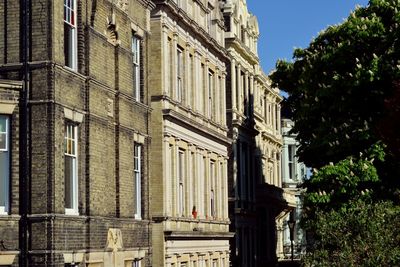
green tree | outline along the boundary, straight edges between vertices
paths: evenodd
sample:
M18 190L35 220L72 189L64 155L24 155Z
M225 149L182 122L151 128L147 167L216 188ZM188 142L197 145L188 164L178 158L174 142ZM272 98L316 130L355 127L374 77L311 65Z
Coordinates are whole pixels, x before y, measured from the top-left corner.
M275 72L270 75L274 85L289 93L287 101L289 108L293 111L295 124L293 131L298 134L298 139L301 145L298 154L299 158L309 166L318 168L332 162L336 162L349 156L353 156L366 149L379 140L383 139L381 130L383 119L387 117L385 106L388 99L392 99L394 94L395 82L400 80L400 2L396 0L371 0L368 6L356 9L343 23L329 27L315 38L307 48L294 50L294 62L278 61Z
M364 200L358 199L351 201L338 210L324 211L318 211L312 228L314 235L315 241L309 249L303 260L303 266L334 267L334 266L347 267L374 267L372 266L391 267L400 266L400 233L398 229L400 228L400 222L398 219L400 215L400 208L388 201L384 201L375 203L370 203Z
M304 261L306 266L400 266L399 206L385 199L400 200L397 194L400 186L400 148L399 127L400 106L400 0L370 0L368 6L356 9L343 23L329 27L315 38L307 48L294 50L293 62L278 61L274 72L270 76L274 86L278 87L288 93L285 103L291 112L295 125L292 131L296 133L300 146L298 153L299 159L315 170L310 180L305 183L303 228L313 234L312 244Z
M376 201L374 194L373 185L380 182L374 163L384 161L384 153L381 145L377 144L367 151L355 157L349 157L334 164L330 164L314 171L313 178L306 182L307 190L304 196L304 208L302 222L302 227L313 237L309 239L309 245L306 256L303 260L304 266L400 266L400 223L398 219L400 215L400 207L389 201Z

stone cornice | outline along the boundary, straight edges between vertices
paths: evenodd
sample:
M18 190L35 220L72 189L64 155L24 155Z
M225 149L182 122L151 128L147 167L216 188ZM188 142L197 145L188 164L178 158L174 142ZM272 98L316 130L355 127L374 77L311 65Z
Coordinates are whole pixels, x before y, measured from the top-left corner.
M197 39L199 39L205 46L209 48L210 52L219 56L225 62L229 62L229 57L225 48L222 46L208 33L194 20L189 17L186 12L177 6L173 1L169 0L155 0L156 8L157 10L157 5L161 9L165 10L168 13L172 15L173 20L178 23L182 23L185 27L189 29L196 34ZM204 11L207 12L208 8L205 8ZM156 18L158 16L152 16L152 18Z
M211 239L209 238L216 239L229 239L233 237L235 233L231 232L219 232L199 231L164 231L164 232L166 239L192 239L190 240L197 239L199 240L204 239Z
M223 135L214 130L209 128L202 124L192 119L188 118L184 115L180 113L170 109L165 109L164 108L163 113L164 118L170 118L174 120L176 120L184 124L188 127L193 128L193 131L198 131L202 132L202 134L218 141L227 145L230 145L232 142L232 140L226 136Z
M233 37L229 38L225 38L225 41L227 49L232 48L237 51L240 55L250 63L253 65L259 64L259 59L257 55L256 55L252 52L250 50L247 46L244 46L242 42L237 38L236 37Z

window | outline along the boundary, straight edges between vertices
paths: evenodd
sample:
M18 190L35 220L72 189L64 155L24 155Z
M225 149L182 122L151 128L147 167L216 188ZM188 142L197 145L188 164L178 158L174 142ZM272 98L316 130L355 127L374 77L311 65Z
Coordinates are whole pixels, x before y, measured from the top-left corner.
M231 17L228 15L224 15L224 23L226 30L226 32L230 32L231 30Z
M204 105L205 107L205 96L206 88L205 90L206 84L206 74L205 65L203 64L201 64L201 76L199 80L200 82L199 86L200 90L199 95L199 101L200 105L199 108L201 112L203 112L204 115L206 111L205 111Z
M177 50L177 77L176 100L180 102L182 102L183 96L183 77L184 71L183 66L184 68L183 55L183 50L179 48Z
M194 98L193 73L193 55L190 54L189 57L187 64L188 72L188 78L187 76L188 82L188 88L187 88L189 91L189 98L187 101L189 105L189 106L193 106L194 102Z
M65 132L64 149L65 147L64 156L64 163L65 195L65 210L67 214L78 214L78 128L74 123L66 121L65 126Z
M10 121L9 116L0 115L0 214L5 214L8 212L9 198L9 191L10 169L10 150L9 146L10 134L10 127L9 125Z
M132 39L132 44L133 64L133 80L134 96L135 100L139 102L140 100L141 95L140 80L141 79L140 74L140 59L141 55L140 46L140 40L137 36L133 36Z
M178 188L178 199L177 197L178 205L178 214L179 216L183 216L185 211L185 207L184 190L184 175L185 171L184 158L184 152L183 150L179 150L178 155L178 167L177 171L178 177L177 176Z
M271 105L269 102L268 106L268 110L269 124L270 125L272 126L272 122L273 124L272 119L272 114Z
M246 34L245 27L243 26L241 26L241 40L244 44L246 40Z
M74 70L78 69L77 68L77 29L76 25L77 20L76 9L76 0L64 0L64 48L65 66L66 66Z
M134 146L134 164L135 194L135 215L134 215L136 219L141 219L141 168L141 156L142 146L139 144L135 143Z
M141 267L141 262L137 260L136 260L132 262L132 267Z
M288 165L289 175L289 179L294 180L295 178L295 148L296 150L295 145L288 145Z
M209 71L208 76L208 114L209 118L211 118L213 117L213 113L214 109L213 106L214 82L214 76L213 72Z
M212 217L216 217L216 204L215 197L216 181L215 177L216 172L215 167L215 162L213 161L211 161L210 166L210 214Z

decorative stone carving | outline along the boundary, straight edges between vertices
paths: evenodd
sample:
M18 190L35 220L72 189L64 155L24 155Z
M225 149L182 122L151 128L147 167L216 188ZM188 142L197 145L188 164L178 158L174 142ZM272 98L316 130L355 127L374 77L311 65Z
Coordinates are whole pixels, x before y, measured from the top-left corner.
M126 11L128 10L129 1L127 0L118 0L117 2L117 6L123 10Z
M118 40L118 27L116 24L115 14L113 13L112 12L111 16L107 17L107 26L105 34L106 34L107 38L108 41L114 45L120 44L120 40Z
M112 249L113 251L117 251L118 249L122 249L123 247L122 234L120 229L113 228L109 228L107 238L107 249Z

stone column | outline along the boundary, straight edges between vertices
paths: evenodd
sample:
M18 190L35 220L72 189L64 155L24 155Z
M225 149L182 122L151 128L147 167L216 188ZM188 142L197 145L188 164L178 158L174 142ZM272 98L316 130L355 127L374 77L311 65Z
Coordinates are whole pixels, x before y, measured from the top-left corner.
M170 94L171 97L176 100L177 98L177 65L178 61L177 56L177 43L178 35L175 31L174 33L172 43L172 47L171 60L172 64L170 63L169 67L172 68L172 78L171 76L172 82L172 86Z
M281 134L281 107L278 103L277 106L278 113L277 113L278 129L278 134Z
M192 79L192 63L190 55L190 44L186 42L185 57L185 66L184 71L185 69L184 80L184 96L183 103L187 106L191 107L191 93L192 89L190 85L191 85Z
M226 95L227 91L226 86L226 74L227 73L223 72L221 82L222 82L221 87L221 95L222 103L221 107L222 111L221 116L222 116L221 121L224 126L226 126L226 111L227 113L226 104ZM235 93L233 89L232 88L232 92Z
M224 188L224 192L223 207L224 211L223 212L224 216L223 217L224 219L228 219L229 218L228 209L228 172L227 168L228 164L228 157L224 158L223 167L223 182L225 187Z
M164 186L165 190L164 197L164 204L165 206L164 211L164 215L171 216L172 214L172 205L171 201L172 193L171 175L172 169L172 160L170 150L169 136L164 136L164 156L163 163L165 172L163 176L164 176Z
M204 103L205 103L204 109L205 113L204 115L208 118L210 118L211 117L209 113L209 76L209 61L210 60L206 59L205 68L204 73L205 71L205 76L204 83L205 81L204 91L204 95L205 99Z
M204 171L205 177L204 194L205 202L204 200L205 206L205 214L209 217L211 216L211 212L209 203L210 197L210 185L211 187L210 178L210 162L209 151L208 151L204 154L206 155L205 164L205 173Z
M195 155L195 146L192 144L189 145L188 154L188 176L189 180L188 185L188 200L189 198L187 211L188 217L192 218L192 210L195 205L196 190L195 179L196 167L193 158Z
M239 144L238 144L236 139L234 139L232 144L233 148L233 184L235 191L234 196L235 200L238 200L239 198L239 194L237 184L238 186L238 163L239 165L238 158L238 154ZM235 201L235 208L238 208L237 203L237 201Z
M249 73L246 69L245 73L244 86L244 97L246 101L245 102L246 106L244 106L244 110L246 114L247 112L247 117L249 114L250 106L249 89Z
M231 106L232 111L236 109L237 109L237 97L236 99L237 91L236 85L237 83L236 66L236 60L232 58L231 61L231 94L232 108Z
M178 163L178 153L179 153L177 144L179 140L180 139L175 138L172 150L173 162L173 170L171 179L172 189L172 206L173 216L177 216L179 215L178 204L177 206L178 200L178 183L177 179L178 167L177 161Z
M237 66L237 80L236 78L237 84L236 83L237 87L238 97L237 104L237 108L240 114L241 113L243 112L243 93L242 82L241 71L241 67L239 63Z
M249 104L249 112L251 115L254 111L254 102L255 98L254 89L254 76L252 75L250 75L250 87Z
M194 53L194 64L193 87L193 101L194 99L193 109L197 112L199 112L200 108L200 85L199 87L201 76L201 67L200 56L197 50L195 50Z
M162 36L163 62L162 66L163 70L163 78L164 76L163 83L163 94L167 96L169 92L170 94L170 80L169 57L170 49L168 39L168 29L164 26L162 29Z
M204 177L205 173L204 166L203 156L200 150L198 149L196 153L197 157L198 170L197 175L198 189L197 193L198 201L198 216L200 216L200 218L204 218L205 214L204 205L204 196L203 198L204 192Z
M222 96L221 87L221 78L220 73L221 73L219 69L218 68L215 77L215 101L214 108L215 120L217 123L221 123L221 94Z

